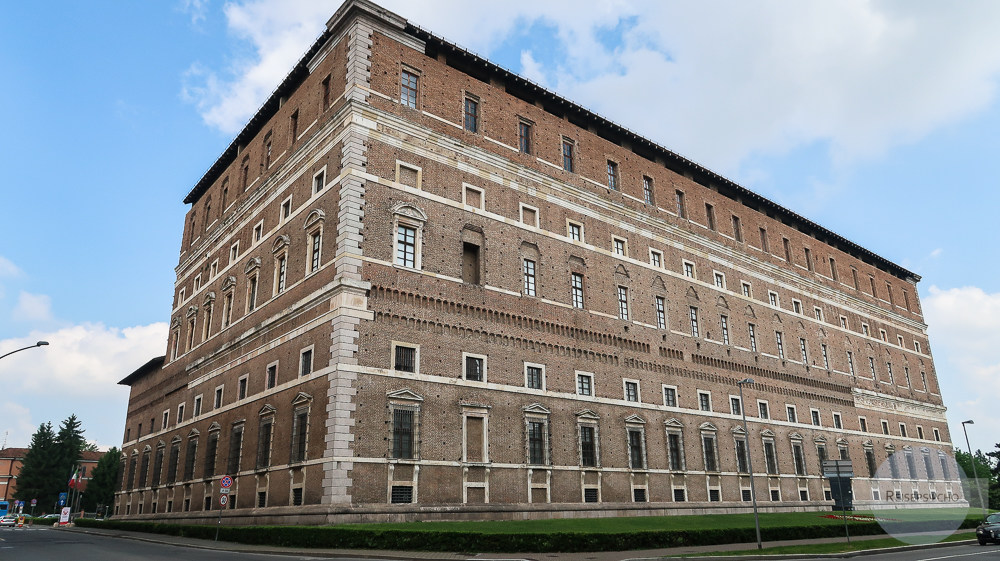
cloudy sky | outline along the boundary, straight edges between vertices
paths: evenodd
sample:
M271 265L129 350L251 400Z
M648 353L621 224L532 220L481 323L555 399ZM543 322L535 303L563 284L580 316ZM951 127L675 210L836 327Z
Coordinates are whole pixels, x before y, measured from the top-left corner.
M459 0L384 0L382 4L417 24L462 45L784 205L923 276L920 291L955 442L964 444L960 422L970 418L973 448L993 449L1000 437L1000 272L995 214L1000 205L1000 93L1000 2L823 2L507 0L489 8ZM104 447L121 443L128 390L115 383L148 359L165 353L170 300L185 207L180 201L316 37L340 3L309 0L114 2L8 2L0 19L0 124L0 240L0 354L45 339L52 344L0 360L0 428L9 446L25 446L38 423L79 415L90 439Z

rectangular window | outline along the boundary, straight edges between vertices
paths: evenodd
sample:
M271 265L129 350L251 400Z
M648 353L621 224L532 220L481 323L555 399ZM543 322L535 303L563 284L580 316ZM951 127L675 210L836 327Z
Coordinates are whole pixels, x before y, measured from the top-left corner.
M584 303L583 278L582 274L576 273L572 273L571 278L571 288L572 304L574 308L584 308Z
M790 263L793 261L791 260L790 241L786 238L782 238L783 245L784 255L786 262Z
M532 154L532 124L521 119L518 123L518 129L519 149L521 153L528 154Z
M655 309L657 325L658 329L666 329L665 306L665 298L656 295L655 300Z
M769 252L768 238L766 229L763 227L759 227L760 246L761 250L765 252Z
M806 475L804 456L802 445L796 442L792 444L793 458L794 462L795 472L798 475Z
M741 401L739 397L731 396L730 398L731 410L731 414L736 415L742 415L742 405Z
M543 369L541 366L531 365L525 365L525 374L526 388L541 390L544 389L544 378Z
M238 399L241 400L246 398L247 394L248 378L247 376L242 376L238 381Z
M291 436L292 444L290 459L291 462L302 462L306 460L307 456L308 415L308 408L299 408L294 411Z
M906 438L907 436L907 432L906 425L903 423L899 423L899 427L900 435L901 437Z
M689 307L690 312L691 330L692 337L699 337L698 315L698 311L696 307Z
M627 241L623 238L613 237L613 252L617 255L623 256L627 256Z
M465 130L473 133L477 133L479 129L479 101L466 95L464 102L464 126Z
M720 323L722 335L722 341L725 345L729 345L730 343L728 324L728 319L726 315L721 315L720 319Z
M736 241L742 243L743 239L741 221L739 217L733 214L732 218L733 232L733 236Z
M643 444L643 435L641 430L635 429L628 429L628 434L629 456L631 469L645 469L645 462Z
M706 219L707 226L710 230L715 231L716 229L716 222L715 215L714 206L708 203L705 203L705 207Z
M407 107L417 109L418 79L417 74L404 69L401 73L401 83L400 100L401 104Z
M804 256L806 264L807 270L813 271L813 263L811 254L811 250L808 248L804 248Z
M703 434L702 439L706 471L718 471L718 466L715 442L715 435Z
M622 320L629 320L628 299L628 288L620 285L618 288L618 293L619 315Z
M869 477L873 478L877 477L877 471L876 462L873 449L871 448L865 448L865 456L867 468L869 473Z
M646 204L652 205L654 204L654 200L653 179L644 175L643 180L643 190L644 200Z
M286 287L287 269L287 256L283 254L277 258L276 265L276 293L280 293L284 291Z
M231 475L236 475L240 470L240 460L242 444L243 429L243 425L233 427L229 443L229 452L227 462L227 472Z
M881 420L881 424L882 432L885 435L889 435L889 426L888 421L884 420Z
M330 102L330 95L331 91L330 86L330 81L331 77L329 75L323 79L321 83L322 97L322 105L321 109L325 109L329 106Z
M684 261L683 264L683 272L686 277L695 278L695 268L694 264L690 262Z
M271 458L270 453L273 424L273 417L261 418L259 426L259 431L257 457L256 467L259 469L269 467Z
M797 418L796 409L794 405L787 405L786 408L787 421L791 423L797 423Z
M862 323L862 331L865 336L870 336L870 329L868 325L869 324Z
M833 417L834 427L837 429L842 429L843 427L842 422L842 418L840 414L841 413L833 413Z
M528 463L534 465L545 465L545 437L544 433L546 424L542 421L532 421L527 422L528 434Z
M310 235L310 273L316 272L320 268L321 245L322 236L320 232L316 232Z
M830 273L831 277L834 281L839 281L839 277L836 265L836 260L832 257L830 257L829 260Z
M223 394L224 386L220 386L215 389L213 408L217 409L221 407L223 402ZM164 423L164 427L167 425Z
M681 434L676 432L670 432L667 436L668 442L669 466L672 471L679 471L684 469L684 461L683 448Z
M869 363L871 376L873 380L877 379L877 375L875 367L874 359L873 357L869 357Z
M810 412L811 417L811 421L814 426L821 426L820 414L818 410L812 409Z
M677 406L677 392L676 388L672 387L666 387L666 385L663 389L664 397L664 406L675 407Z
M755 327L753 323L748 323L748 327L750 348L751 352L757 352L757 346L755 334Z
M711 397L710 393L706 392L698 391L699 409L702 411L712 411L711 404Z
M764 401L758 401L758 412L759 418L764 419L769 419L769 409L768 402Z
M797 314L802 314L802 306L800 301L796 300L793 299L792 304L793 312Z
M564 138L562 141L562 165L564 170L570 172L574 172L574 145L572 141Z
M779 301L777 293L772 291L768 291L768 298L770 306L779 307Z
M247 313L251 312L256 308L256 303L258 283L258 277L255 275L250 277L248 282L247 297Z
M463 242L462 263L462 279L465 283L478 285L481 281L480 274L481 270L480 255L480 246L469 242Z
M300 357L300 376L305 376L313 372L313 352L312 348L301 350Z
M777 351L779 358L784 359L783 340L782 333L780 332L775 332L776 338L776 343Z
M607 164L607 181L608 187L612 190L619 190L619 184L618 164L608 159Z
M571 240L581 242L583 241L583 225L578 223L572 222L568 222L568 236Z
M313 180L313 194L319 193L321 191L325 188L326 180L326 172L325 168L320 171L314 175Z
M589 396L593 395L593 376L589 374L583 374L577 373L577 394L580 395Z
M770 440L766 440L763 444L765 459L765 465L766 473L771 474L777 474L778 472L776 455L774 442Z
M267 366L266 371L266 389L272 389L276 384L277 364L272 364Z
M683 191L679 190L675 190L676 211L679 218L685 219L687 218L686 213L685 196Z
M738 439L735 441L736 447L737 469L739 473L749 473L749 460L748 458L746 440L742 439Z
M201 414L202 406L202 396L200 395L194 398L193 416L196 417ZM151 433L154 429L151 422Z
M915 340L914 339L913 344L913 345L915 352L920 353L921 353L921 346L919 342Z
M594 467L597 465L596 458L596 454L595 431L594 427L588 426L580 426L580 438L581 460L581 465L585 467Z
M414 411L410 409L399 408L393 410L393 426L392 457L399 459L410 459L414 458L413 442L414 430Z
M715 272L713 276L715 285L720 288L725 288L725 278L723 273Z
M827 345L822 343L821 348L822 357L825 369L829 370L830 368Z
M485 358L474 356L465 356L465 374L464 376L466 380L480 382L485 381Z
M662 268L663 259L662 258L662 254L659 250L650 249L650 264L657 268Z
M635 402L639 402L639 389L638 382L634 381L624 381L624 396L626 401Z
M801 359L804 364L808 365L808 361L807 348L806 342L804 338L800 338L800 345Z
M750 298L752 297L752 289L750 283L744 282L742 282L741 285L742 289L742 293L745 297Z
M296 111L291 114L289 120L290 144L294 144L298 136L299 118L299 113L297 109ZM225 200L222 205L225 206Z
M821 308L819 307L814 307L814 318L820 321L823 321L823 312Z
M859 425L861 432L866 432L868 431L867 422L865 417L859 417Z
M416 229L405 225L399 225L397 229L397 242L395 264L406 267L415 268Z

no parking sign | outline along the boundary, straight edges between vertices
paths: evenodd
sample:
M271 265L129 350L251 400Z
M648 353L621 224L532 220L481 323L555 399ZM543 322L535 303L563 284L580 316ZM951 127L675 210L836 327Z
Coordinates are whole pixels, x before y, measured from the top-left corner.
M229 496L224 494L219 496L219 502L220 506L225 507L228 503Z

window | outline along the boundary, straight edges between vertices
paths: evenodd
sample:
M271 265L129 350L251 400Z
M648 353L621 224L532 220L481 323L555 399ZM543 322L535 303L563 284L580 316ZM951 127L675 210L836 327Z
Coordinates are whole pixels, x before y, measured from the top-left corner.
M280 208L279 214L280 222L283 222L289 218L292 212L291 197L289 197L282 202Z
M463 186L463 204L477 209L484 210L484 191L480 189L467 184Z
M752 323L748 323L748 328L750 348L751 352L757 352L757 346L755 334L755 325Z
M818 307L814 307L814 316L817 320L822 321L823 321L823 313L822 309Z
M796 409L794 405L786 405L786 409L787 421L791 423L797 423L797 418Z
M859 425L861 432L868 432L867 421L865 417L859 417Z
M650 264L657 268L662 268L663 259L662 254L659 250L650 249Z
M233 427L230 438L229 445L229 450L227 462L227 472L232 475L237 474L240 470L240 460L242 444L243 429L243 425L241 424Z
M711 402L711 395L709 392L699 391L698 392L699 409L702 411L712 411Z
M532 154L532 123L523 120L519 120L518 125L518 129L519 149L521 153L528 154Z
M684 455L683 436L680 430L671 428L667 432L667 449L668 453L669 469L675 471L680 471L684 469L685 460Z
M877 379L877 376L875 367L874 358L873 357L869 357L869 363L871 376L873 380Z
M934 437L934 440L940 442L941 438L939 429L935 428L932 429Z
M768 300L770 305L776 307L780 305L778 294L772 291L768 291Z
M811 409L810 412L811 417L811 421L814 426L821 426L820 413L817 409Z
M800 301L794 299L793 298L792 303L793 312L797 314L802 314L802 306Z
M684 192L680 190L676 190L675 192L676 212L679 218L685 219L687 218L686 213L685 197Z
M683 261L683 272L686 277L695 278L695 265L691 262L687 261Z
M806 470L805 465L804 454L801 442L793 441L792 444L793 459L796 475L806 475Z
M784 359L783 341L782 332L775 332L776 338L776 343L777 351L779 358Z
M479 103L478 99L471 97L467 95L464 100L464 126L465 130L476 134L479 130Z
M627 242L624 238L614 237L613 235L613 252L617 255L623 256L627 256Z
M906 425L903 423L899 423L899 432L901 437L906 438L907 436L907 432Z
M847 318L844 316L840 316L840 324L841 328L846 329L848 329Z
M758 415L760 419L769 419L769 406L767 401L758 401Z
M710 230L715 231L716 229L716 224L714 206L708 203L705 203L705 209L707 226Z
M628 297L628 288L623 286L618 286L618 295L619 315L622 320L629 320Z
M237 399L240 400L245 399L247 395L248 383L248 375L241 376L238 381L238 395Z
M570 239L574 241L583 242L583 225L579 223L568 221L567 224L567 234Z
M783 245L784 255L786 262L791 263L792 261L791 259L790 242L788 238L782 238Z
M735 441L736 451L737 467L738 473L749 473L749 460L748 456L747 443L744 438L737 438Z
M739 217L735 215L732 215L733 235L734 239L738 242L743 243L743 236L742 232L741 221Z
M808 365L808 361L807 346L806 341L803 337L799 339L800 345L801 359L804 365Z
M169 425L169 409L168 411L164 411L162 415L162 419L161 428L165 430Z
M242 160L241 167L241 184L245 192L249 185L249 156L247 156Z
M608 159L607 164L607 175L608 187L612 190L619 190L619 185L618 164Z
M717 459L716 439L714 434L702 433L702 440L704 458L705 471L719 471Z
M416 251L416 242L417 228L411 226L400 224L397 228L395 264L398 265L411 268L417 268Z
M592 426L580 425L579 428L581 460L581 465L585 467L596 467L597 463L596 456L596 440L595 435L596 427Z
M717 287L721 288L725 288L725 277L723 273L718 272L714 272L714 282Z
M921 440L925 439L924 438L924 434L923 427L918 425L917 428L917 438Z
M646 204L651 205L655 204L654 199L653 179L644 175L643 180L643 190L644 200Z
M535 272L536 266L535 261L528 259L524 259L523 262L524 290L524 294L528 296L536 296L536 283Z
M894 383L894 377L891 366L891 363L887 363L887 371L889 379L889 383L892 384Z
M411 407L406 407L392 406L392 458L401 459L412 459L415 457L414 452L414 443L415 423L416 409Z
M223 328L228 327L231 323L232 312L233 304L233 293L230 291L225 295L223 313Z
M880 337L881 341L888 343L886 331L883 329L879 329Z
M179 460L180 439L179 438L171 444L168 461L167 480L168 484L176 482L177 477L177 472Z
M728 317L724 315L720 315L720 323L722 335L722 340L723 344L727 345L731 344L730 343L728 324Z
M321 255L322 231L316 231L310 235L310 261L309 272L313 273L319 270Z
M864 451L865 455L866 463L870 478L877 478L877 473L876 462L873 449L867 446Z
M259 424L257 458L256 466L258 469L265 468L270 466L271 457L270 453L271 449L271 445L273 424L273 416L261 417Z
M807 270L813 271L813 263L811 254L811 250L808 248L804 248L804 254Z
M765 252L769 252L769 246L768 242L767 231L764 227L760 227L759 229L760 245L760 249Z
M765 465L766 473L771 474L776 474L778 473L776 453L773 439L766 439L763 441L763 445L765 460Z
M312 184L313 194L317 194L325 188L326 182L326 169L325 167L314 175Z
M183 403L179 405L178 404L177 422L180 423L184 421L185 405Z
M183 478L185 480L190 480L194 478L194 468L196 464L196 457L198 445L198 438L188 438L185 460L185 464Z
M884 420L880 420L882 432L885 435L889 435L889 426L888 421Z
M398 372L417 372L417 347L397 343L393 343L393 355L392 369Z
M740 398L735 396L730 396L731 414L736 415L742 415L742 404Z
M299 376L305 376L313 372L313 348L311 346L300 351L300 369Z
M862 331L865 336L870 336L870 329L867 323L862 323Z
M564 170L570 172L574 172L574 142L568 139L563 138L561 146L562 146L562 165Z
M913 345L915 352L920 353L921 353L921 346L919 342L920 341L913 340Z
M877 299L878 299L877 291L876 289L875 280L873 276L869 277L871 291L873 296Z
M657 325L659 329L666 329L665 306L665 301L664 297L657 296L654 298L655 302L655 310Z
M463 352L464 372L464 378L469 381L486 382L486 357L479 355L470 355Z
M276 258L275 269L275 294L280 293L284 291L286 287L287 271L287 254L282 254Z
M545 390L544 366L536 364L525 363L525 386L530 389Z
M257 275L253 275L248 279L247 298L247 313L251 312L256 308L256 303L258 283L258 279Z
M630 469L645 469L645 462L644 439L643 430L640 428L627 428Z
M330 92L331 94L330 85L330 77L329 75L323 79L321 83L322 97L322 104L321 109L326 109L330 104Z
M689 307L690 314L691 326L691 331L692 337L699 337L698 316L698 311L696 307Z
M900 347L904 347L904 340L903 336L899 335L897 335L897 340L899 348Z
M528 419L527 424L528 456L528 463L532 465L546 465L546 429L547 421L540 419Z
M626 401L635 402L640 402L639 391L639 385L638 381L632 380L624 380L624 397Z
M194 397L193 416L195 417L199 416L202 411L202 397L203 396L199 395ZM151 432L153 427L151 422Z
M670 407L677 407L677 391L676 387L668 386L663 386L664 405Z
M572 273L571 278L571 290L572 304L574 308L584 308L583 275L578 273Z
M216 472L215 468L218 448L219 433L217 430L211 432L208 437L206 444L206 448L204 460L203 473L203 477L209 478L214 476Z
M299 116L298 109L290 115L289 122L290 144L294 144L298 136Z
M265 384L266 389L270 389L275 387L276 383L277 367L277 363L274 363L267 366L265 375L266 379Z
M464 283L479 285L481 282L480 246L474 243L463 242L462 259L462 279Z
M834 281L839 281L839 277L838 273L835 259L832 257L830 257L829 260L830 273L831 277Z
M826 344L821 344L821 351L824 367L825 369L829 370L830 368L827 346Z
M539 216L538 209L532 206L521 203L520 206L520 218L521 222L527 225L535 227L539 227Z
M405 69L401 71L400 101L403 106L415 109L417 108L418 82L418 74Z
M592 396L593 394L593 374L577 373L576 377L577 381L577 395Z

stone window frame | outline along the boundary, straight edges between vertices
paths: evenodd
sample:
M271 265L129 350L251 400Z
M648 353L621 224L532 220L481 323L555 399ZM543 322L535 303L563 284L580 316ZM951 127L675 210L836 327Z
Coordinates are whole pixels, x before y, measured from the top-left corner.
M418 190L422 190L422 167L411 163L402 161L397 159L395 162L395 168L394 183L400 186L412 188ZM416 173L416 185L411 186L401 183L400 178L402 169L405 168Z
M577 440L577 455L580 467L586 469L599 469L602 467L600 449L600 428L599 424L600 418L598 414L588 408L575 413L577 420L576 424ZM586 426L593 429L594 465L591 466L585 465L583 451L582 428Z
M529 361L523 361L524 383L524 387L530 390L546 392L547 383L546 376L546 369L544 364L528 362ZM536 368L540 369L540 388L534 388L529 385L528 370L530 368Z
M733 437L734 455L736 466L736 473L743 475L750 475L750 459L749 436L744 430L742 426L737 425L730 431ZM740 469L741 457L739 447L739 442L743 443L743 458L746 470Z
M325 212L319 209L314 209L308 214L303 226L306 236L305 277L308 277L320 271L323 267L323 260L322 262L325 215ZM315 241L313 240L318 240L318 248Z
M278 235L272 245L272 251L274 266L274 271L272 289L272 297L284 292L287 288L288 272L288 248L290 244L290 239L288 235Z
M237 401L241 401L245 399L250 396L249 387L249 374L244 374L238 378L237 383ZM242 396L240 395L242 392Z
M476 403L469 403L461 402L462 414L462 462L478 465L486 464L490 463L489 450L489 416L490 406ZM468 459L468 453L467 442L468 444L467 422L470 417L480 418L483 419L483 426L482 443L483 457L481 462L473 462Z
M567 224L567 232L566 237L571 241L582 243L585 243L585 234L584 223L567 218L566 222ZM572 235L573 226L578 227L579 231L579 239L574 239Z
M488 384L488 356L481 354L464 352L463 350L461 357L461 379L466 382L473 382L479 384ZM471 380L467 377L468 373L466 370L468 358L478 359L482 359L482 380Z
M664 263L663 252L654 248L650 247L649 250L649 259L650 265L656 268L660 269L664 269ZM659 262L657 265L657 261Z
M672 472L682 472L686 470L686 459L684 439L684 426L682 422L672 417L664 421L665 433L665 451L667 455L667 469ZM670 435L679 436L679 444L678 449L679 453L678 462L678 468L673 468L674 462L670 449Z
M596 397L595 376L592 372L581 371L577 370L574 374L575 388L575 395L583 396L591 398ZM580 393L580 378L583 377L589 379L589 394Z
M402 372L415 375L420 373L420 344L394 340L390 342L390 367L389 369L395 372ZM412 372L401 371L396 369L396 347L401 347L414 349L414 371Z
M699 437L704 469L705 472L722 472L721 465L718 449L718 430L716 426L708 421L699 425ZM706 438L710 438L712 442L712 448L714 463L714 469L710 469L708 458L707 450L705 446Z
M792 452L793 469L794 475L801 477L807 475L807 468L802 435L796 432L794 432L789 435L789 439ZM796 448L799 452L799 455L797 459L796 455Z
M550 433L551 427L550 420L551 410L538 403L534 403L522 408L524 428L524 440L525 464L529 466L552 466L552 453L550 449L552 440ZM531 423L541 423L542 427L542 434L541 451L542 455L541 462L531 462L531 452L530 429Z
M298 369L297 377L301 377L310 375L316 372L315 363L316 354L315 351L315 343L299 349L299 360L297 361ZM309 353L309 372L304 372L303 363L303 358L307 353Z
M712 402L712 398L711 391L703 390L697 390L698 402L698 410L708 412L714 411ZM707 409L704 407L702 397L707 397Z
M770 420L770 411L769 400L758 399L756 400L757 406L757 414L758 418L765 420ZM765 406L762 410L761 405ZM763 411L764 415L761 414Z
M611 253L616 256L625 258L629 258L629 252L628 239L625 237L612 234ZM621 252L618 251L620 241Z
M276 421L276 408L269 404L265 404L260 410L258 414L258 422L257 445L254 467L255 471L266 471L271 467L274 462L273 449L274 436ZM261 436L264 426L270 424L270 427L266 444L266 458L265 455L265 443Z
M661 395L663 399L663 405L666 407L679 407L679 392L677 386L673 385L665 384L661 384ZM672 405L668 403L667 396L667 390L673 390L674 404Z
M279 210L278 225L283 224L289 220L294 213L294 208L292 204L293 197L290 193L285 199L283 199L279 206Z
M393 241L391 259L392 266L412 270L422 270L422 250L424 229L427 221L427 214L417 206L407 203L398 203L392 208L393 220ZM412 267L398 262L397 257L398 253L399 237L398 231L401 226L414 230L414 261Z
M327 165L325 165L313 174L311 184L311 192L314 197L327 188ZM321 183L317 186L317 179L321 179Z
M402 107L419 110L421 105L420 100L420 94L421 90L420 83L422 76L421 71L409 65L401 64L399 85L400 89L399 102ZM408 84L404 82L404 73L413 76L414 86L410 88ZM408 100L404 100L404 90L412 89L412 100L413 104L408 103ZM408 99L411 96L407 95Z
M641 394L641 387L639 379L622 378L623 399L627 402L636 403L642 403ZM630 400L628 388L629 384L634 384L635 390L635 400Z
M420 426L422 419L422 404L424 400L423 396L407 388L387 392L387 409L388 419L387 423L388 433L388 445L387 456L391 462L404 463L419 462L421 458L421 435ZM412 420L410 449L411 453L410 457L397 456L395 434L396 430L395 421L395 414L396 410L412 411L413 415Z
M474 209L483 210L485 209L485 189L463 182L462 201L463 206L470 207ZM479 200L480 204L478 206L470 204L468 201L468 195L470 191L476 192L479 196Z
M540 228L540 208L524 203L519 203L519 222L528 226L535 228ZM534 223L525 222L525 210L527 210L534 213Z
M638 415L634 414L627 417L624 424L625 434L625 448L627 452L628 463L627 467L629 471L640 471L645 472L649 470L648 453L648 447L646 443L645 426L647 421ZM632 433L639 433L639 438L640 450L642 465L638 467L634 466L633 462L631 436Z
M768 475L780 475L780 465L778 459L778 454L774 432L768 429L764 429L761 433L762 454L764 457L764 472ZM767 444L771 444L771 451L773 455L769 462L767 451ZM773 472L771 469L773 463Z

